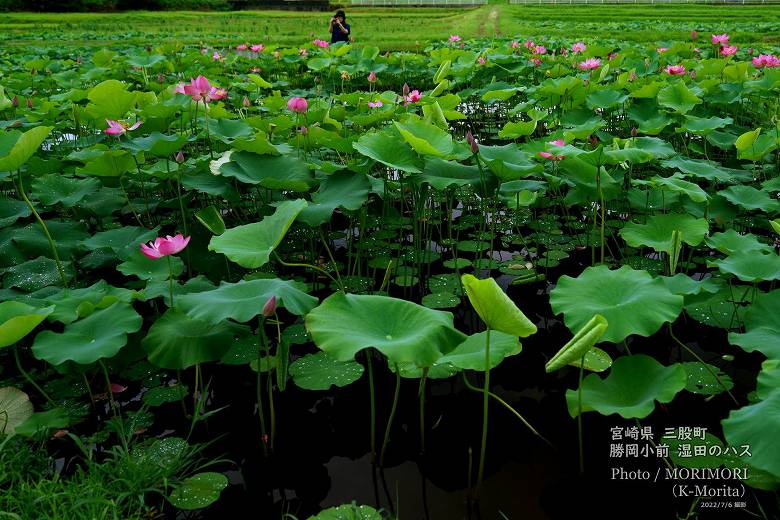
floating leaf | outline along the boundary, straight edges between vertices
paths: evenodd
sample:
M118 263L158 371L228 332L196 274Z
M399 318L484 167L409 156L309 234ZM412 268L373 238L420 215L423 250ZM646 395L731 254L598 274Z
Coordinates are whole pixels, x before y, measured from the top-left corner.
M204 472L184 480L171 494L168 498L172 505L178 509L187 510L191 510L205 508L218 500L221 492L228 484L228 480L226 476L220 473L212 472Z
M734 385L731 378L717 367L699 362L687 362L682 364L687 374L688 380L685 389L693 393L705 395L715 395L732 389ZM716 378L713 374L718 375Z
M340 361L324 352L317 352L297 359L290 365L288 370L295 384L301 388L309 390L329 390L331 386L344 387L359 379L364 371L364 367L354 360Z
M642 354L620 357L616 359L608 376L604 380L594 373L588 376L582 381L582 411L596 411L603 415L617 414L626 419L647 417L654 409L656 400L661 403L669 403L687 384L687 375L685 369L679 363L666 368L651 357ZM566 391L566 399L570 415L575 418L578 413L578 389Z

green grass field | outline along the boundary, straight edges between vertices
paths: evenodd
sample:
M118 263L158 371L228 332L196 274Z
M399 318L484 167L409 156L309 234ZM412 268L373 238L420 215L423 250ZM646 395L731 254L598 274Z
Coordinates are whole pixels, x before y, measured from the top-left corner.
M544 36L593 37L649 42L686 37L691 30L707 31L728 30L732 35L732 40L742 45L777 44L780 39L776 28L780 18L780 9L761 6L650 5L524 5L491 4L475 9L396 8L356 8L347 10L357 43L376 45L383 49L411 49L456 33L466 38L503 36L523 38ZM155 12L47 14L15 13L0 15L0 39L8 44L25 45L56 42L63 45L99 45L133 43L159 43L173 40L188 44L230 45L246 41L283 45L294 45L327 35L328 13L280 11L245 11L226 13L186 12Z

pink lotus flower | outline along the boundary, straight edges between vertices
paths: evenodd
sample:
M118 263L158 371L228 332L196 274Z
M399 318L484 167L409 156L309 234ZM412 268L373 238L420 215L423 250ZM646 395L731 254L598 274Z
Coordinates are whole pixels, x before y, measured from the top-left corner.
M127 123L113 120L105 119L108 126L104 131L107 135L116 135L118 136L130 131L134 130L141 126L142 121L138 120L132 126Z
M127 387L124 386L116 383L111 383L110 387L113 394L121 393L127 390Z
M534 66L538 66L542 64L542 60L536 57L535 57L530 60L533 64Z
M562 139L555 139L557 140L550 141L547 143L557 146L564 146L565 144L564 140Z
M697 31L693 30L695 31L691 31L690 36L692 40L696 40L698 38L698 34Z
M158 259L162 257L175 254L183 250L189 242L191 237L184 237L181 233L174 236L158 237L152 242L140 244L141 253L149 259Z
M565 158L565 156L563 155L557 155L544 151L539 151L538 155L546 159L553 161L559 161Z
M718 35L714 34L711 36L711 40L712 44L727 44L729 41L729 35L725 33Z
M669 50L668 49L668 48L663 47L659 47L655 50L659 53L663 53Z
M174 90L174 93L186 94L185 89L185 83L183 82L179 82L176 86Z
M239 44L236 48L237 51L245 51L248 49L248 45L246 44Z
M780 58L771 54L760 54L759 56L751 58L752 64L757 68L761 68L765 67L772 68L780 66Z
M511 47L512 49L516 49L519 48L519 42L515 40L514 39L511 43Z
M214 51L212 55L212 59L215 61L218 61L222 59L222 56L216 51Z
M457 42L461 41L461 37L458 35L452 35L449 37L449 41L452 42Z
M477 61L479 65L484 65L486 62L485 58L481 56L478 57Z
M415 103L421 100L421 93L417 90L413 90L404 98L407 104L408 103Z
M300 49L299 50L299 55L305 57L309 56L308 55L308 53L307 49L303 48L302 48Z
M612 60L616 58L619 55L615 52L611 52L613 53L609 53L607 57L608 60Z
M730 56L736 54L738 47L734 46L725 45L720 48L719 53L723 56Z
M592 70L597 68L601 66L601 60L597 58L590 58L578 64L578 68L582 70Z
M381 100L376 100L378 101L370 101L367 103L370 108L378 108L383 106L383 104Z
M582 42L577 42L573 44L571 48L572 52L576 53L580 53L585 51L586 49L586 45Z
M546 54L547 50L545 46L541 45L536 45L532 50L533 55L534 54L541 55Z
M215 100L221 99L227 96L227 92L223 89L212 86L204 76L201 75L196 78L191 80L190 84L184 85L183 90L184 93L191 96L193 101L197 102L202 100L205 103Z
M263 51L264 49L264 45L262 44L255 44L250 47L250 51L254 53L258 53Z
M674 75L680 75L685 74L686 71L684 66L682 65L668 65L664 70L667 74Z
M312 43L316 46L323 48L327 48L329 46L329 42L322 40L318 39L314 39Z
M378 78L377 77L376 73L372 71L372 72L369 73L367 78L368 82L372 83L377 81Z
M536 44L531 40L527 40L524 44L525 47L530 50L536 46Z
M288 100L287 106L290 111L297 113L305 113L308 108L308 103L305 98L297 97L293 97Z

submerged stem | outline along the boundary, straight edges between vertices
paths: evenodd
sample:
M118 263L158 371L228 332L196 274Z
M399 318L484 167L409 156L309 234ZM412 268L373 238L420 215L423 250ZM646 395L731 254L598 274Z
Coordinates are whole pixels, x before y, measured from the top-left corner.
M392 425L397 408L400 391L401 379L400 369L396 364L395 368L396 376L396 383L392 405L385 432L380 457L380 466L384 467L384 458L389 438Z

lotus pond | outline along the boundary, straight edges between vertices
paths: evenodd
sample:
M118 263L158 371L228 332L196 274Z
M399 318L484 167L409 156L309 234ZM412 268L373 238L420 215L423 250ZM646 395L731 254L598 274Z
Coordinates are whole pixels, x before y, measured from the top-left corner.
M318 42L288 48L249 41L219 48L174 43L0 50L0 277L0 509L10 518L501 518L571 518L571 511L653 518L778 518L780 402L780 200L780 62L776 46L748 48L721 31L650 44L596 38L462 39L456 35L416 52L382 52L376 47Z

